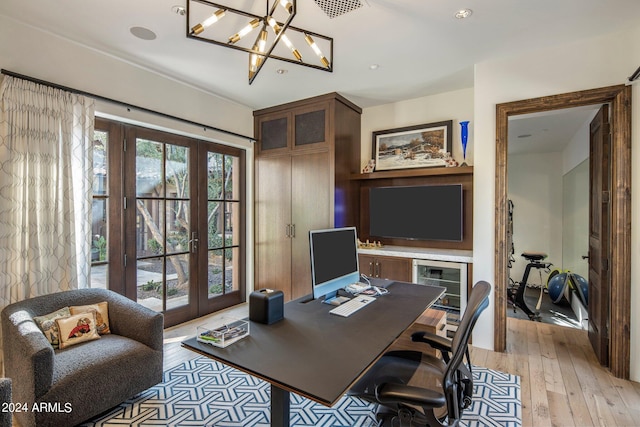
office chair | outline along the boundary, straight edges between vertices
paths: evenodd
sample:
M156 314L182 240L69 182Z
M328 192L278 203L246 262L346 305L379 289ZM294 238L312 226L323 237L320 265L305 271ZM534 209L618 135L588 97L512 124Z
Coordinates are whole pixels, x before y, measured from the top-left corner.
M453 340L424 332L413 333L412 339L429 345L441 351L441 358L417 351L392 351L385 354L349 391L349 395L361 398L378 405L377 416L379 426L457 426L461 418L463 410L470 405L473 392L473 382L468 349L468 345L474 325L482 312L489 304L490 284L481 280L472 289L465 312ZM466 355L467 364L463 363Z

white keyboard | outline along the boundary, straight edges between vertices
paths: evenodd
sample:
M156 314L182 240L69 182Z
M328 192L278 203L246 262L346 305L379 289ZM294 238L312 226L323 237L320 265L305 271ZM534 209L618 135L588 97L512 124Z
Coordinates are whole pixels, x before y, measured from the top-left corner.
M375 301L376 297L370 296L361 295L353 298L349 301L344 303L329 311L329 313L344 317L348 317L352 314L374 301Z

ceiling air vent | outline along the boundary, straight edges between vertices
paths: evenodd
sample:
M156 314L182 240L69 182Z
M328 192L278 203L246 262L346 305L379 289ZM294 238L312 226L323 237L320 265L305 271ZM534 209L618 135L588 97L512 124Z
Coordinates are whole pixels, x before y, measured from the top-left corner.
M363 5L361 1L357 0L314 0L317 4L325 13L330 18L334 18L341 15L359 8Z

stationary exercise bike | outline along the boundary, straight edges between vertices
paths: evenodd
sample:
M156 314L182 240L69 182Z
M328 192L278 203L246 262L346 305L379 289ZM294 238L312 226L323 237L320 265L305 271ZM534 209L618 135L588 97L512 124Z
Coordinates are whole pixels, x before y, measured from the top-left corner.
M525 252L520 255L529 261L523 274L522 280L518 284L512 280L508 290L508 298L515 312L518 307L528 316L530 320L536 321L540 321L540 315L539 310L541 303L544 287L541 279L540 297L539 297L535 312L528 307L524 298L527 283L531 269L534 268L538 270L541 276L543 268L548 273L550 267L554 264L547 262L542 262L547 258L547 254L530 252Z

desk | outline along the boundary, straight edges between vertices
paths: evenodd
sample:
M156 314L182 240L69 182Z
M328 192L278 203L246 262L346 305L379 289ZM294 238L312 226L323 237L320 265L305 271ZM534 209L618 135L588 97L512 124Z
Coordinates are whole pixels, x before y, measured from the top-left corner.
M289 392L293 392L326 406L332 406L349 390L351 386L420 315L442 295L444 288L399 282L376 281L371 284L386 284L390 292L345 319L328 313L333 307L318 300L303 302L297 300L284 304L284 320L271 325L251 322L249 336L225 348L219 348L198 342L195 337L184 341L182 346L269 382L271 386L271 426L289 426Z

